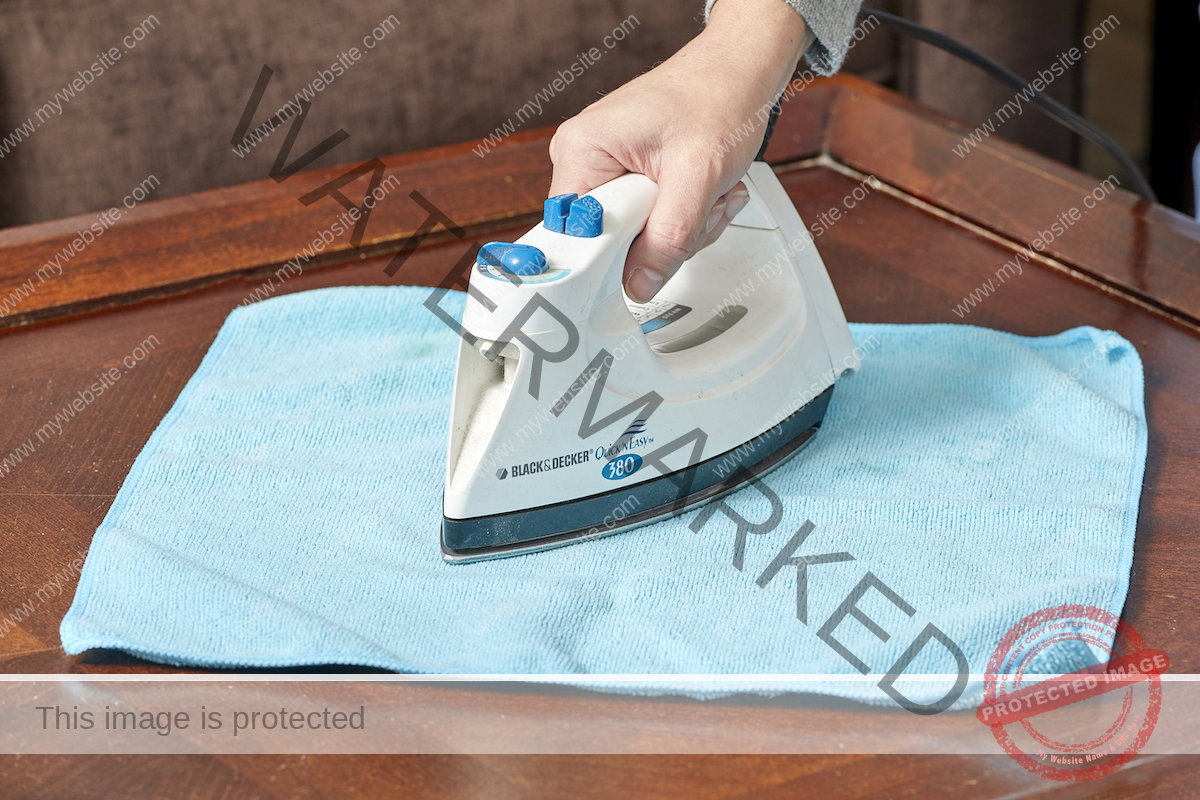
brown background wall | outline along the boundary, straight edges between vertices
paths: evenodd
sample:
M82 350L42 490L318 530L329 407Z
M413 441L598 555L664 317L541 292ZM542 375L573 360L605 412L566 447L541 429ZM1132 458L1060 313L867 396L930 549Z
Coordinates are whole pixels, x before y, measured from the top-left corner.
M1063 52L1079 44L1085 3L1080 0L1005 0L1001 2L926 0L906 0L900 5L908 18L946 34L1000 61L1029 80L1045 69ZM1015 95L1013 90L945 52L906 39L901 43L902 65L899 86L904 93L974 124L981 124ZM996 134L1022 143L1058 160L1075 164L1078 157L1077 136L1032 108L1027 112L1006 121ZM1071 108L1079 108L1084 66L1081 62L1057 79L1046 90L1050 96Z
M31 117L102 50L121 45L129 31L153 13L162 24L110 68L0 161L0 224L7 226L83 213L111 206L152 173L163 183L155 198L265 178L286 135L278 132L243 159L228 144L264 63L275 71L253 125L259 124L352 45L366 55L318 94L292 153L302 154L341 127L351 137L317 164L336 164L482 137L499 125L586 49L597 47L619 22L634 13L639 26L524 127L554 124L677 49L700 30L702 5L696 2L564 2L560 0L441 0L432 4L392 0L297 0L285 3L260 0L203 0L185 5L132 0L86 3L75 0L23 0L0 3L0 138ZM400 27L367 52L362 38L392 14Z
M110 47L124 48L121 40L152 14L158 21L144 39L0 160L0 228L96 211L113 206L151 174L162 182L150 197L157 199L266 177L287 131L280 128L244 158L235 154L229 142L264 63L275 71L252 126L257 126L352 45L364 52L360 60L318 95L292 151L293 159L341 128L351 135L317 165L344 163L486 136L508 119L583 51L596 46L623 20L636 16L636 28L522 128L554 124L667 57L701 29L702 0L528 0L413 2L406 0L298 0L286 4L261 0L212 0L167 6L147 0L113 0L99 5L69 0L0 0L0 139L35 116L38 109ZM1086 22L1100 12L1116 12L1124 24L1117 35L1051 86L1051 95L1101 121L1136 158L1148 159L1151 17L1143 0L874 0L870 3L940 29L1031 77L1080 40ZM978 126L1012 95L1011 91L939 51L898 38L881 29L854 48L846 67ZM1103 176L1113 168L1061 127L1032 110L1004 124L997 134ZM399 26L368 52L361 41L375 26L392 15Z

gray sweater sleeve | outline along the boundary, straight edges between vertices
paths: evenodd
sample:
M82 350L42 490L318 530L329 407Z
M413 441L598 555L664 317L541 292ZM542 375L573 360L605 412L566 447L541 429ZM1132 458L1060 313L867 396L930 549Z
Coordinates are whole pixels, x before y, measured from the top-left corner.
M798 12L805 22L810 34L809 39L812 43L805 52L805 56L815 71L825 75L831 75L839 69L846 55L849 38L854 27L861 0L784 0ZM704 19L706 23L716 0L706 0Z

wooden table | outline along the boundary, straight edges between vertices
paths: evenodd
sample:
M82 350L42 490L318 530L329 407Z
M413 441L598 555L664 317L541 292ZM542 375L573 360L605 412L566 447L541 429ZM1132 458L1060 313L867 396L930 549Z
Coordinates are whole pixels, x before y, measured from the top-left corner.
M466 240L516 237L538 217L550 176L547 129L519 133L482 160L465 144L382 159L400 184L374 209L358 251L342 235L293 278L274 274L342 211L330 198L305 206L296 199L346 171L345 166L138 205L70 261L62 275L39 282L34 272L97 219L91 215L0 232L0 301L23 284L34 287L0 323L0 459L20 448L60 407L153 335L159 343L115 387L0 477L0 527L4 556L0 612L15 610L86 547L143 445L201 360L226 315L247 298L346 284L449 285L466 244L439 226L413 251L410 237L428 215L408 194L416 190L464 228ZM951 151L967 132L963 125L872 84L841 76L812 85L788 104L767 155L808 222L834 207L869 174L883 183L817 241L849 319L854 321L971 323L1028 335L1048 335L1083 323L1114 330L1135 343L1145 364L1149 449L1126 620L1171 658L1174 672L1200 672L1200 585L1195 568L1200 489L1200 225L1119 189L1111 193L1015 278L961 317L954 310L1020 248L1099 185L1099 181L995 138L962 159ZM184 785L196 797L381 796L398 789L424 796L635 796L994 797L1035 794L1055 797L1191 796L1200 765L1191 757L1146 757L1107 779L1083 786L1050 783L1029 775L1004 756L557 756L222 756L8 756L0 780L7 796L177 794ZM448 717L469 708L498 715L629 720L673 729L668 751L686 750L689 716L708 713L731 729L783 734L845 724L872 726L875 713L851 704L813 701L768 710L738 700L715 706L550 691L516 701L505 693L412 686L412 700ZM6 673L169 672L167 668L110 651L67 657L59 646L58 627L72 597L69 591L40 603L0 639L0 664ZM402 247L412 251L393 281L384 269ZM623 750L619 728L600 726L597 735Z

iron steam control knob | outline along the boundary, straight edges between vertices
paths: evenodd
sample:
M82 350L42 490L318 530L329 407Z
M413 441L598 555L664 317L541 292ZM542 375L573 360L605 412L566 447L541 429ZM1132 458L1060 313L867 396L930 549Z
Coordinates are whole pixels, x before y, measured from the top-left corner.
M481 247L478 260L512 275L523 276L533 276L545 273L549 267L544 253L538 248L530 245L499 242L491 242Z
M564 194L547 199L544 204L543 226L555 232L582 238L592 238L600 235L602 231L603 215L603 208L599 201L590 196L579 197L575 194Z

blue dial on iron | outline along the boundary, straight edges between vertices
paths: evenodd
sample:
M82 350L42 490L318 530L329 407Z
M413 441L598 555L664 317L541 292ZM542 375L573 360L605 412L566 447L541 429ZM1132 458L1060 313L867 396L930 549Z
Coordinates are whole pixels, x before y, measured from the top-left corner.
M479 261L513 275L522 276L533 276L545 273L548 268L547 260L542 250L530 245L499 242L492 242L481 247L479 255Z

